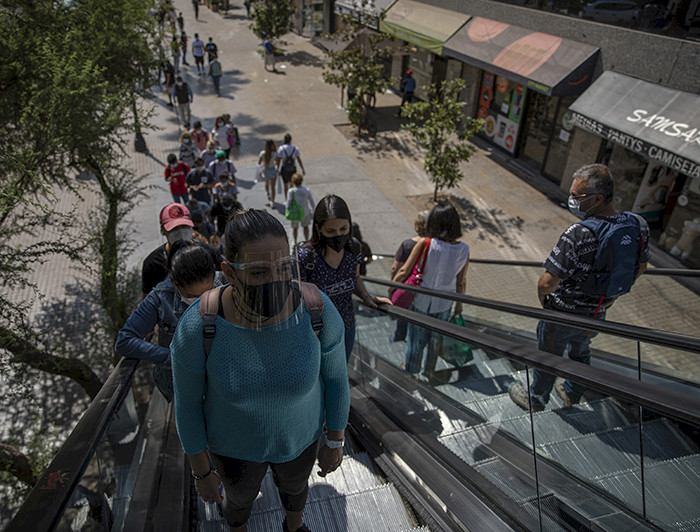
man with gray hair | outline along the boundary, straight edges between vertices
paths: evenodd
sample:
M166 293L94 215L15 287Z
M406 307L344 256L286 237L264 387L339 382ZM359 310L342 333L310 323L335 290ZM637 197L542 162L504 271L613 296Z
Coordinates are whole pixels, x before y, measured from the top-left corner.
M619 296L629 291L636 278L645 271L650 255L648 246L649 228L643 218L630 212L618 213L613 206L614 184L609 168L601 164L591 164L581 168L574 173L568 201L569 210L582 220L566 229L543 265L545 270L537 283L538 297L543 308L597 319L605 319L605 313ZM558 378L535 368L529 392L518 381L509 388L510 398L524 410L543 411L553 386L566 406L578 403L585 389L579 384ZM566 351L570 359L590 364L589 342L598 333L542 320L537 325L538 349L560 356Z

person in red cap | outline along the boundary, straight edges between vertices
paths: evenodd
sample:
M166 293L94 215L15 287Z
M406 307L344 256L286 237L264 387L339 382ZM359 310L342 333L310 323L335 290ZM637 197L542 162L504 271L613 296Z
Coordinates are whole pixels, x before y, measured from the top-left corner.
M186 205L189 198L186 183L186 177L190 170L189 166L185 163L178 160L176 155L171 153L167 157L168 164L165 169L164 175L166 182L170 183L170 189L174 202L178 202Z
M404 78L401 83L401 89L403 93L399 111L397 116L401 116L401 109L406 102L412 103L414 99L414 94L416 83L415 79L413 77L413 71L410 69L408 69Z
M166 237L166 243L153 250L145 259L142 266L142 297L146 296L158 283L166 279L168 274L167 259L170 246L176 242L183 240L188 241L192 240L193 232L193 224L190 213L186 206L179 203L171 203L162 209L159 216L161 233Z

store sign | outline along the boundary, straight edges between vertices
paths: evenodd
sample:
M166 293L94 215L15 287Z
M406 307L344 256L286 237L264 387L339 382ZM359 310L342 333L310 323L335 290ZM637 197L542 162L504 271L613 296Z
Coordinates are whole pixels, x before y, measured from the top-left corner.
M622 146L632 151L645 155L650 159L689 176L700 178L700 165L686 158L638 138L609 127L597 121L570 110L572 123L581 128ZM675 128L671 125L660 125L659 129L664 128L663 134L667 132L675 134L670 136L679 136L687 132L685 128ZM632 118L644 117L635 110ZM652 121L648 127L653 127L661 122ZM680 133L675 135L676 130Z

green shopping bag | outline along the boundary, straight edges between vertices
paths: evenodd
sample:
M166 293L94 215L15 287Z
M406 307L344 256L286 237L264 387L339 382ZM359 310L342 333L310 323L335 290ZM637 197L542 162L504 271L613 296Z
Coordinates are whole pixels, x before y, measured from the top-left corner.
M300 222L304 219L305 213L303 208L295 199L294 195L294 191L292 189L292 195L289 207L286 211L285 216L287 220Z
M448 337L444 337L441 356L446 362L456 367L461 367L467 364L473 360L473 351L471 345L461 341ZM462 315L456 315L451 317L449 322L462 327L467 326Z

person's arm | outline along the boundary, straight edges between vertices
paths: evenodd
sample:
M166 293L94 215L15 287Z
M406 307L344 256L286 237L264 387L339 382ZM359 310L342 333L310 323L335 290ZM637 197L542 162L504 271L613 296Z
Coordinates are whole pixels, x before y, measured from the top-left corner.
M280 164L282 160L282 159L279 154L279 150L275 156L275 160L276 170L279 175L280 168Z
M287 193L287 195L285 203L285 211L287 208L288 210L291 203L292 196L294 189L291 187L290 187Z
M193 101L193 93L189 85L190 84L186 84L187 88L190 102L191 104Z
M410 275L423 248L426 239L421 237L413 248L407 260L402 265L392 280L397 283L403 283Z
M146 360L161 365L169 365L170 359L170 352L168 348L152 344L144 339L154 328L158 323L159 317L158 312L160 301L153 291L144 299L133 313L119 332L115 345L115 352L121 356Z
M647 270L648 263L646 262L642 262L641 264L640 262L639 272L638 270L636 277L635 275L635 280L639 278L642 274L644 274Z
M199 477L205 477L200 479L194 478L195 489L198 495L207 503L221 503L223 498L219 491L219 487L221 483L221 478L218 472L211 467L208 452L205 450L193 455L188 455L191 470L193 474Z
M376 310L379 304L387 304L391 305L393 304L390 299L383 297L372 296L367 290L360 275L360 265L358 264L356 268L356 287L354 293L360 297L365 305Z
M562 279L546 271L541 276L538 281L537 286L538 297L540 304L544 307L547 296L553 292L559 285Z
M297 156L297 161L298 161L300 166L302 170L302 175L305 175L305 170L301 157L299 156L301 155Z
M469 264L469 256L463 268L457 273L456 282L456 292L462 294L466 294L466 276ZM463 310L463 305L460 301L454 304L454 314L457 315L461 314Z
M324 304L323 317L324 326L319 335L319 341L321 345L321 366L320 371L324 384L324 409L326 413L326 437L330 440L340 441L344 439L345 429L347 425L350 405L350 393L348 381L344 342L344 327L342 319L334 305L327 296L323 295ZM343 448L330 448L322 444L318 452L319 476L323 477L338 468L342 462L343 454Z

